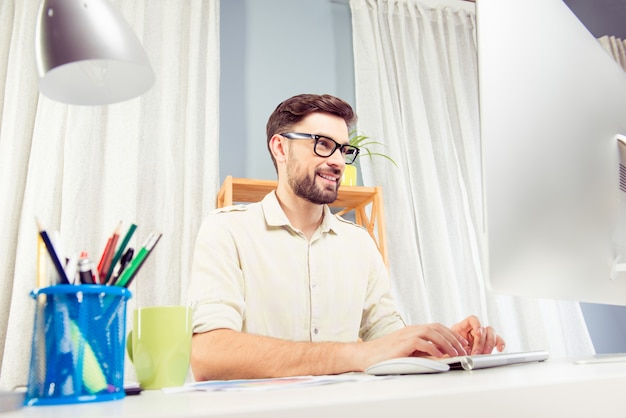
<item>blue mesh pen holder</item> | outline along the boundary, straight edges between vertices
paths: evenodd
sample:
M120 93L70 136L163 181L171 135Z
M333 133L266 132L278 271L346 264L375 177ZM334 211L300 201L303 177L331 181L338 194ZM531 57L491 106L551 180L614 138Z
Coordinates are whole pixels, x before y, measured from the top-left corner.
M50 405L114 400L123 398L125 394L123 386L126 328L126 303L132 293L124 287L97 285L56 285L31 291L31 296L36 302L36 306L28 386L25 401L25 405Z

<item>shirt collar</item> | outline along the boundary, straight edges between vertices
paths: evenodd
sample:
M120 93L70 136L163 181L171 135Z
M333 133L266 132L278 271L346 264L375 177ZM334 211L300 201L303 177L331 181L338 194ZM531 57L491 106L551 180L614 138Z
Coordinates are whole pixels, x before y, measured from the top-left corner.
M263 210L266 222L268 226L288 226L293 229L295 229L290 223L288 218L281 207L274 190L273 190L264 197L261 203ZM323 207L324 214L322 223L318 229L324 233L331 231L336 233L339 229L337 228L339 221L330 210L329 206L325 204Z

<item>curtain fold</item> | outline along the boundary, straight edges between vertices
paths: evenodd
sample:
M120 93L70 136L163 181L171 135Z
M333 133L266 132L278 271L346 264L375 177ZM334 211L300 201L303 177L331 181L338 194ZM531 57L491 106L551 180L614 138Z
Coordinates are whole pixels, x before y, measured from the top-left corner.
M492 295L485 290L482 262L482 199L477 70L474 4L416 0L351 0L356 87L356 109L359 116L358 129L386 146L385 151L399 164L398 168L364 158L360 160L364 183L382 185L384 192L387 233L394 238L389 240L389 261L394 291L408 323L439 322L451 324L470 314L475 314L496 327L507 341L508 351L549 349L554 357L591 354L593 348L578 303Z
M93 261L98 261L108 238L118 223L122 222L122 235L133 222L138 226L130 245L138 249L151 232L160 232L164 235L130 287L133 295L128 305L127 324L132 323L132 311L136 306L185 304L193 241L203 216L215 206L214 198L218 190L219 0L185 1L112 0L136 32L147 52L156 74L156 85L140 98L108 106L73 106L55 102L38 93L34 53L34 29L38 3L12 0L0 4L0 202L0 228L3 232L0 249L0 387L23 385L27 381L34 303L28 295L35 285L37 231L34 219L38 217L48 230L59 231L65 256L86 250ZM134 375L130 362L126 362L126 372L131 380Z

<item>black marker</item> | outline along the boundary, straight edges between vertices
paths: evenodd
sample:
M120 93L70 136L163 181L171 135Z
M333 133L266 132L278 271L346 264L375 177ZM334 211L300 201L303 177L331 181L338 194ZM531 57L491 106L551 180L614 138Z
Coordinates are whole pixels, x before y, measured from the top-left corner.
M78 266L79 280L81 284L94 284L92 269L92 265L91 261L87 258L81 258L78 262Z
M134 253L134 249L130 246L123 255L120 260L120 263L109 284L115 284L119 278L121 274L133 257Z

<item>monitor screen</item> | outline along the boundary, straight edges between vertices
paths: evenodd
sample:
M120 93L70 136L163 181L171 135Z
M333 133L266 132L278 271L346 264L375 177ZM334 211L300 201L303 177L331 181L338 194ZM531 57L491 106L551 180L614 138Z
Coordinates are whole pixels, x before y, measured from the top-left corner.
M626 146L626 74L561 0L477 0L477 27L480 117L483 167L485 267L488 287L498 293L621 305L626 305L626 262L625 203L620 203L626 193L620 189L620 148ZM626 151L622 150L624 157L622 163L626 165ZM626 181L626 169L622 168L622 175Z

